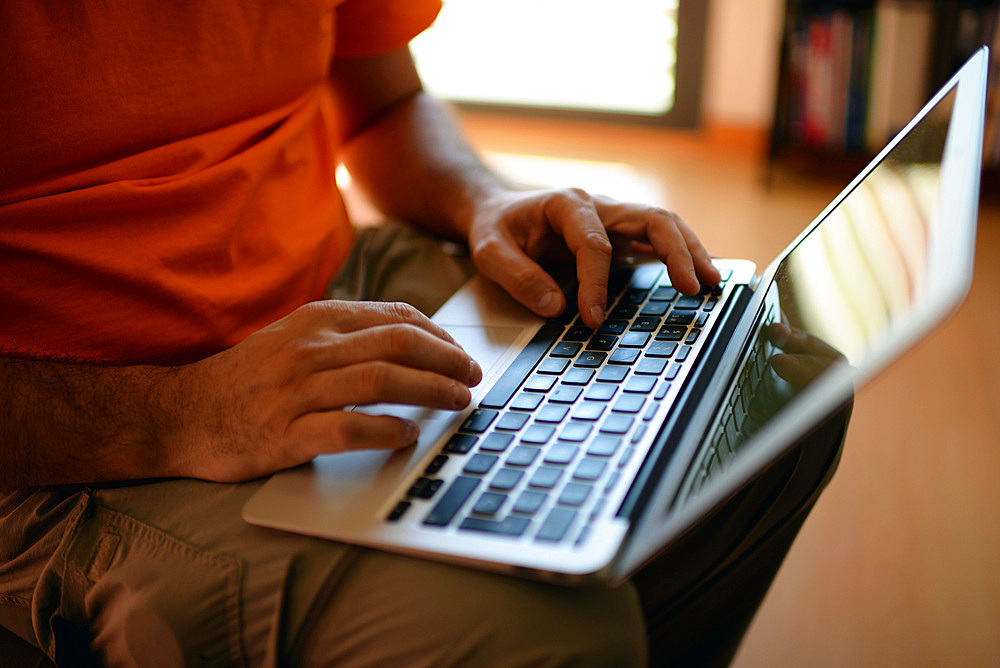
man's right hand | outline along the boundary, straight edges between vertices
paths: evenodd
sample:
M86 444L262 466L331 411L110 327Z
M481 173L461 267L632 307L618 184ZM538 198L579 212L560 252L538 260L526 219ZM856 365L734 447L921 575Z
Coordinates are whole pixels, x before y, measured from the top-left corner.
M471 397L470 388L482 379L482 370L447 333L411 306L399 303L324 301L305 305L283 319L255 333L232 348L178 370L169 376L169 403L177 407L175 429L168 429L162 440L177 468L172 474L218 481L246 480L309 461L319 454L361 449L406 447L415 443L418 433L417 425L397 417L368 415L343 409L347 407L388 402L455 410L467 407Z

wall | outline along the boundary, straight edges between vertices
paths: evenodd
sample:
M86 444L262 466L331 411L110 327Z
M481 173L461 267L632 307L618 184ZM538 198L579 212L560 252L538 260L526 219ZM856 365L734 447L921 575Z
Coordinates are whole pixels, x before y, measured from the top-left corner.
M772 121L781 33L784 15L784 3L780 0L709 0L705 70L702 93L702 118L709 125L735 126L768 129Z

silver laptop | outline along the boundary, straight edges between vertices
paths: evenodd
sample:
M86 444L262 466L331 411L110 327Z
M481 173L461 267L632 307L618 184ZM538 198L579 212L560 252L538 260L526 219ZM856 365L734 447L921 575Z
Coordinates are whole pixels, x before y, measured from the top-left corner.
M593 332L570 314L550 322L535 317L483 278L474 278L433 316L485 369L469 409L458 413L392 405L358 407L365 412L406 416L422 424L418 445L402 451L355 452L320 457L307 465L273 475L245 506L243 516L249 523L413 555L564 582L624 579L710 513L853 397L854 390L940 322L964 297L971 283L979 187L988 53L983 47L834 201L758 276L752 262L718 259L724 282L693 297L677 294L659 262L615 269L611 277L608 320Z

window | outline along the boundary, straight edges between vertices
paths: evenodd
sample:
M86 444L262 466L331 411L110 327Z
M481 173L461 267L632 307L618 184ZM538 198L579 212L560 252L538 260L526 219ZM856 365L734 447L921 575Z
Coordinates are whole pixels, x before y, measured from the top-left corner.
M654 119L680 125L694 125L697 119L706 2L696 0L447 0L436 23L412 43L414 56L428 90L438 96L461 103L568 112Z

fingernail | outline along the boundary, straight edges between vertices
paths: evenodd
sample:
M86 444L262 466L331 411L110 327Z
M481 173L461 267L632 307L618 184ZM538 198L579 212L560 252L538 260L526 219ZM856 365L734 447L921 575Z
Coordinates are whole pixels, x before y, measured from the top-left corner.
M405 420L406 428L406 438L409 444L417 443L420 431L419 426L414 422L409 420Z
M560 294L554 291L549 291L542 296L536 303L536 310L543 315L555 315L555 311L559 308Z
M479 364L474 360L470 360L470 384L473 386L477 385L482 379L483 375L483 372Z
M593 305L590 310L591 314L592 320L597 323L603 323L605 318L605 311L603 307L599 305Z

